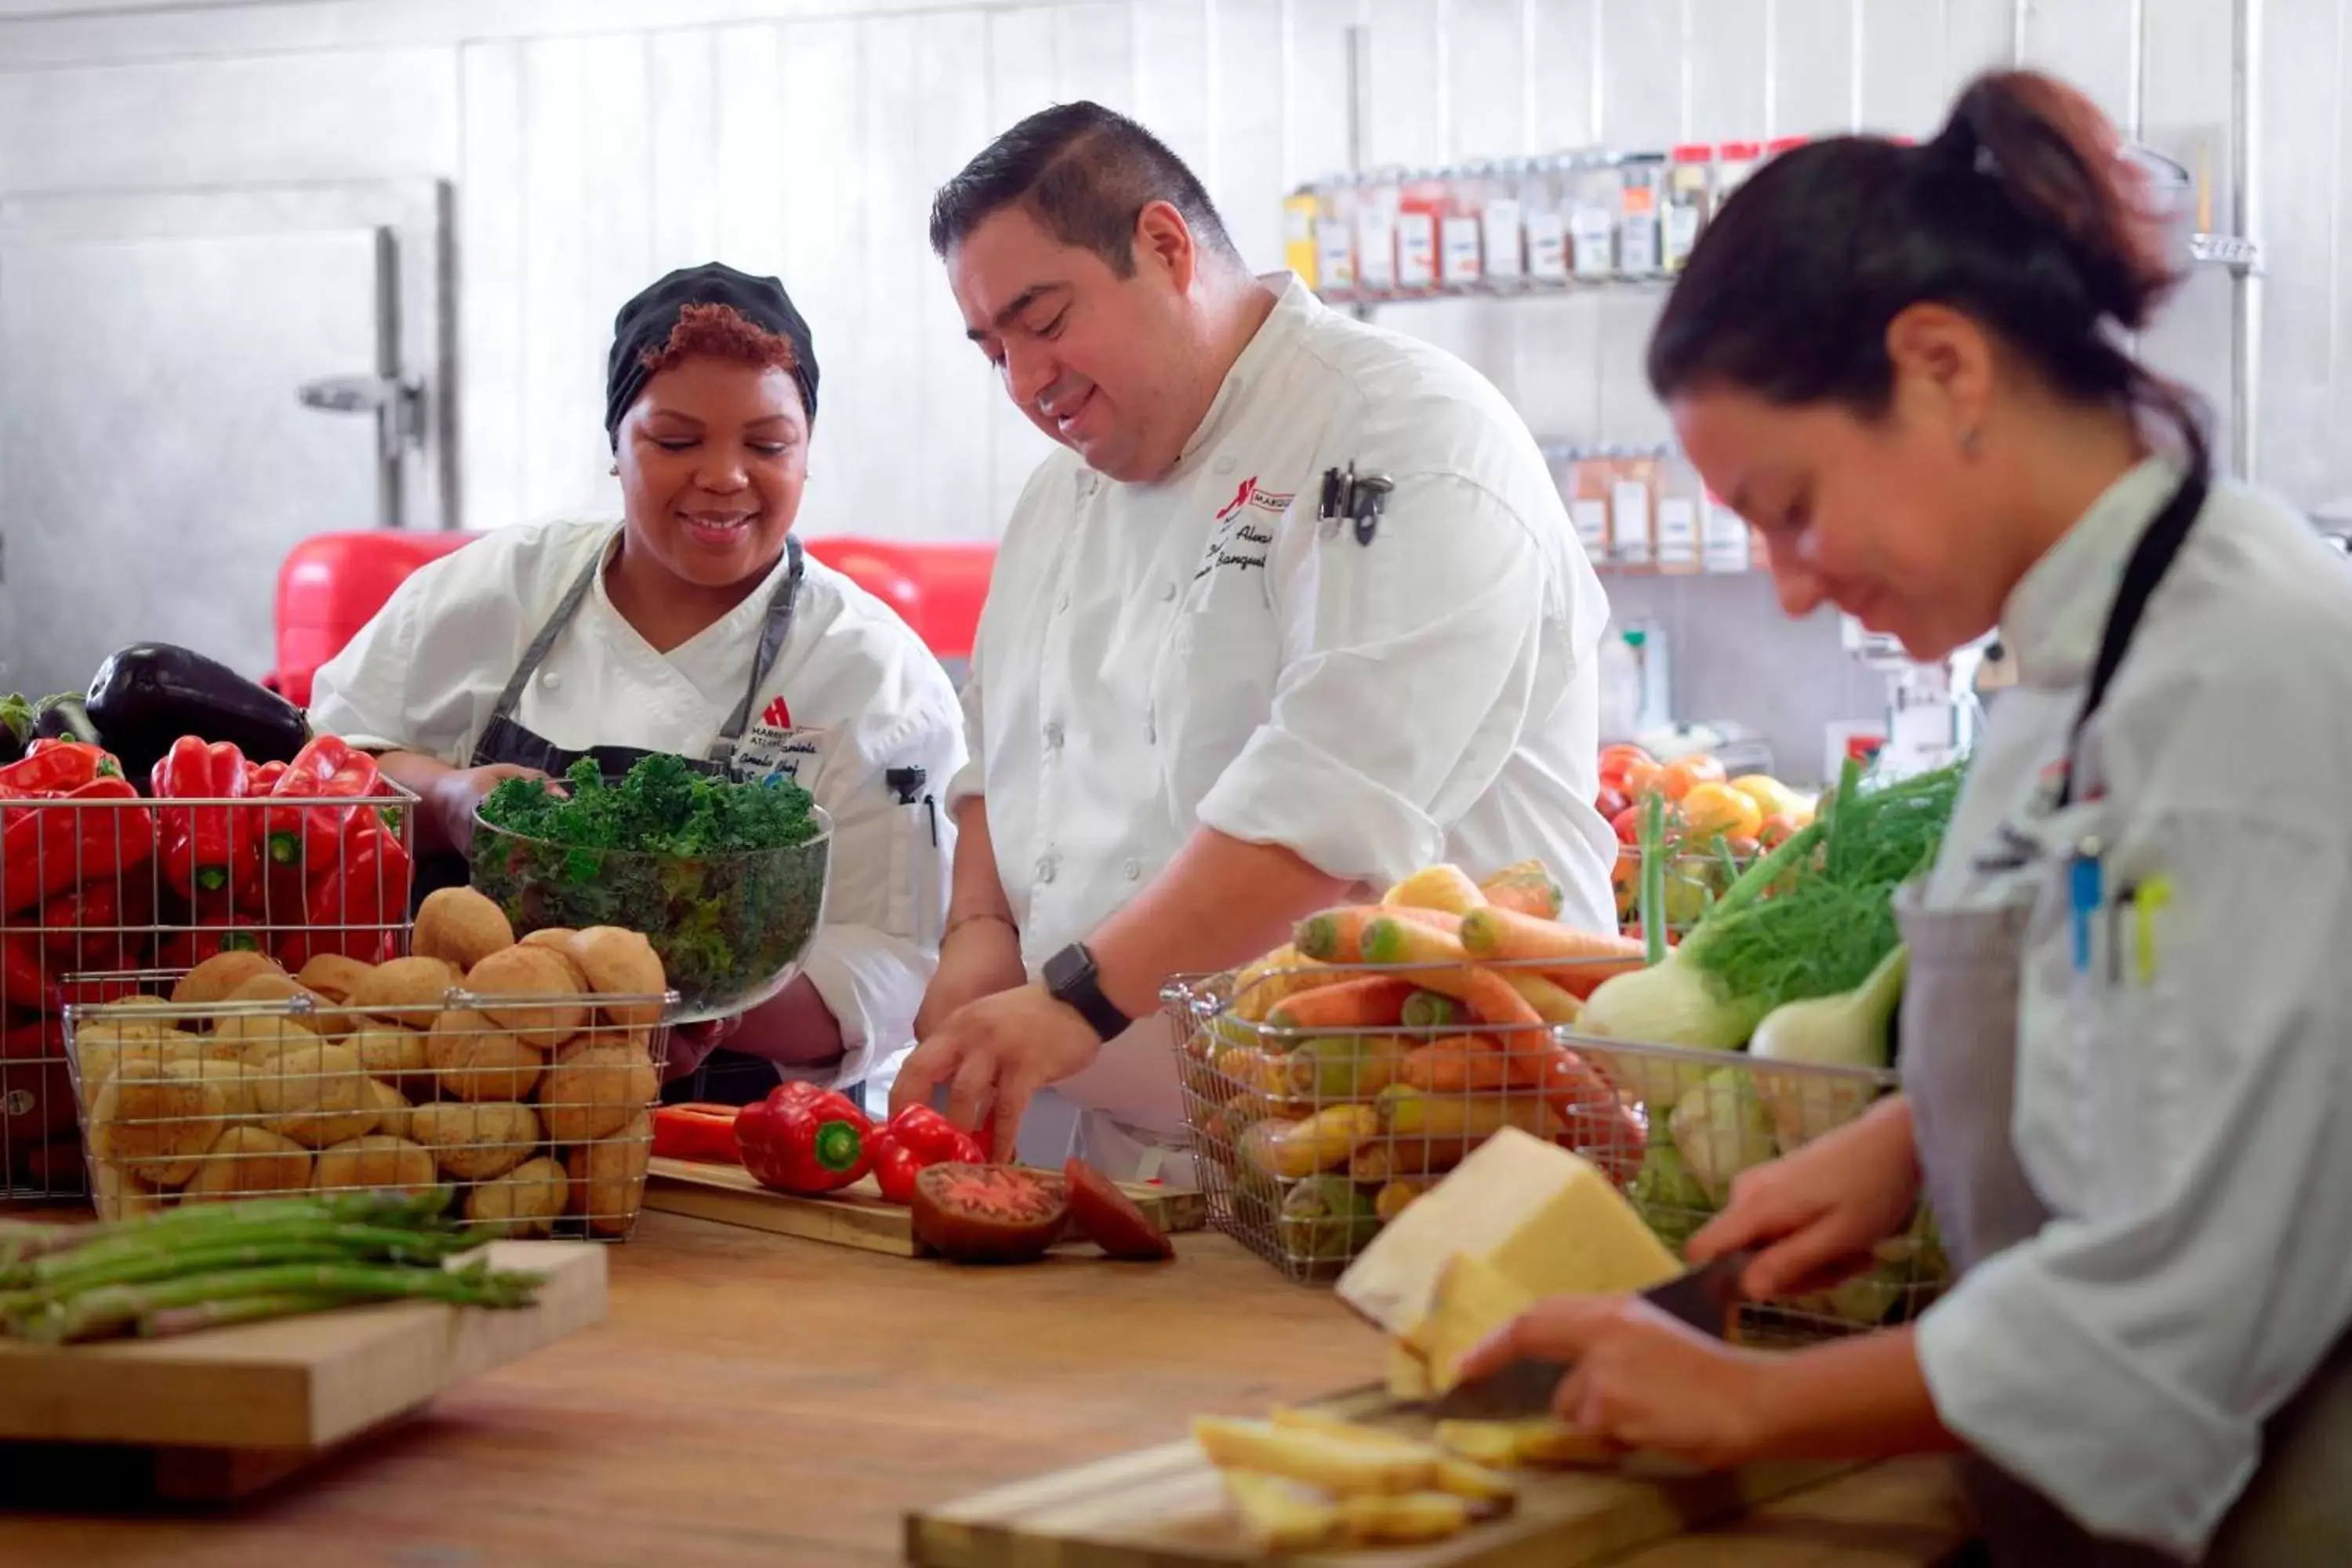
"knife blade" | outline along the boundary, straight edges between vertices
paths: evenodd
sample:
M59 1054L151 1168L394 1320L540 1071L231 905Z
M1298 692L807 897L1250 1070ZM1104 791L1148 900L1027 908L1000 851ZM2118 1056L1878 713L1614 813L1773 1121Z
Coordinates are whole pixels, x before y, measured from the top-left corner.
M1462 1382L1427 1405L1429 1414L1436 1419L1496 1421L1523 1419L1549 1414L1558 1387L1572 1368L1570 1363L1539 1357L1522 1357L1480 1378ZM1739 1282L1755 1254L1736 1250L1639 1293L1641 1298L1682 1322L1715 1339L1730 1340L1740 1297Z

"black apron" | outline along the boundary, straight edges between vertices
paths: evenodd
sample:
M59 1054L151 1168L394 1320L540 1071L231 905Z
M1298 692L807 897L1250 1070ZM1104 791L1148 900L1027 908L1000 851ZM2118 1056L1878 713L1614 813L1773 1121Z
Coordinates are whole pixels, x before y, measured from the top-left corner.
M623 774L653 752L625 746L594 745L583 752L565 750L525 728L514 717L524 690L593 589L605 565L607 550L600 549L526 649L497 702L467 763L469 767L508 764L535 769L559 780L582 757L593 759L607 778ZM750 679L744 693L703 759L681 758L689 768L705 774L732 776L734 756L773 665L790 636L804 568L801 542L788 534L785 549L790 569L771 595ZM764 1058L719 1047L694 1072L666 1083L662 1096L665 1104L696 1100L742 1106L763 1098L782 1081L777 1065ZM427 858L418 868L416 899L440 887L466 885L468 870L462 857L445 855ZM844 1090L856 1099L857 1089Z

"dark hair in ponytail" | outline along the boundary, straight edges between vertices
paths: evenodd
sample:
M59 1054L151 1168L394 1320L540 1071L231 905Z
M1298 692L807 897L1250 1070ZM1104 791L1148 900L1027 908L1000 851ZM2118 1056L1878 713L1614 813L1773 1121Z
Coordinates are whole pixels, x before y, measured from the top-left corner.
M1921 301L1938 301L1978 320L2068 398L2127 405L2173 424L2193 461L2208 457L2200 409L2184 390L2143 367L2116 342L2116 331L2142 329L2179 279L2165 256L2164 226L2143 174L2104 116L2076 90L2035 72L2004 71L1979 76L1962 94L1939 135L1917 148L1874 138L1841 137L1811 143L1771 160L1724 206L1690 257L1648 345L1648 379L1661 399L1717 380L1785 406L1840 401L1868 416L1885 411L1894 380L1885 333L1899 312Z

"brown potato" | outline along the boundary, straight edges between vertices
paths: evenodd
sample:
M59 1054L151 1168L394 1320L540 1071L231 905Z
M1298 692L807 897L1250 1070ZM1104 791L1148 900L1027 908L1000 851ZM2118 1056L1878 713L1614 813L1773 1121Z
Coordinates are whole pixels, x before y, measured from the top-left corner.
M100 1161L95 1165L95 1205L99 1219L109 1222L139 1217L160 1212L164 1205L159 1190L115 1163Z
M593 992L612 995L661 996L667 988L664 967L646 935L615 927L594 927L579 932L570 949ZM600 1009L610 1021L625 1026L650 1026L659 1021L663 1008L658 1002L639 1002L618 1006L604 1004Z
M374 969L373 964L338 953L320 953L311 958L295 977L299 983L336 1003L347 1003L357 988Z
M408 1138L411 1102L399 1090L377 1079L370 1078L366 1084L368 1093L378 1112L377 1133L402 1139Z
M427 1035L420 1030L371 1022L341 1042L358 1054L363 1069L372 1077L401 1088L423 1088L429 1084L433 1070L427 1050Z
M159 1187L179 1186L196 1173L199 1158L217 1142L226 1126L224 1099L217 1086L207 1080L195 1062L153 1061L135 1058L121 1063L93 1102L88 1121L93 1152L101 1159L122 1164L131 1173Z
M545 947L561 952L567 951L569 945L578 933L570 928L551 927L536 930L519 938L520 945Z
M285 1003L299 998L309 1001L311 1011L290 1010L272 1016L282 1016L290 1026L323 1038L349 1033L350 1017L337 1009L330 999L278 972L259 973L246 981L223 1000L228 1003Z
M443 958L462 971L469 971L491 954L515 945L515 933L499 905L470 887L452 887L436 890L420 904L415 923L412 950L416 956Z
M473 1101L519 1101L528 1099L544 1067L543 1054L515 1037L499 1029L480 1013L462 1010L442 1014L425 1042L427 1058L444 1092L457 1100Z
M274 1015L241 1015L221 1018L203 1043L205 1056L214 1059L240 1059L249 1066L260 1065L285 1049L320 1043L321 1037L287 1018Z
M315 1191L325 1192L373 1189L394 1189L416 1194L439 1184L431 1151L404 1137L375 1133L335 1144L319 1152L312 1184Z
M555 999L548 1005L504 1005L481 1008L492 1023L543 1051L555 1049L578 1034L587 1022L587 1008L582 1002L571 967L562 957L543 948L517 945L486 958L467 974L467 988L482 996L497 998L546 997Z
M586 976L571 952L568 941L562 944L549 942L526 942L522 944L551 953L561 960L572 980L575 994L587 994L591 989ZM573 933L566 933L567 938Z
M587 1218L593 1232L615 1235L626 1233L641 1201L650 1158L651 1118L641 1111L617 1135L607 1140L575 1146L565 1152L565 1165L572 1183L570 1212Z
M570 1178L564 1165L551 1158L542 1157L532 1159L503 1177L474 1186L467 1196L466 1217L494 1235L513 1237L551 1235L554 1221L564 1214L570 1196Z
M422 1028L445 1004L446 993L461 983L462 976L443 960L428 957L409 957L392 960L374 968L346 1001L350 1010L389 1023Z
M199 1170L184 1189L185 1202L219 1201L307 1189L312 1178L312 1157L307 1148L257 1126L230 1126L201 1160Z
M560 1143L580 1143L612 1135L646 1109L659 1092L659 1079L652 1061L642 1050L610 1037L588 1036L562 1051L539 1088L540 1112L551 1139Z
M417 1106L408 1116L412 1139L432 1151L441 1170L461 1180L484 1181L506 1174L532 1156L542 1137L538 1117L530 1106L516 1103L442 1103Z
M248 1084L264 1126L307 1147L323 1148L367 1134L377 1126L377 1110L357 1054L342 1044L314 1043L283 1047L262 1063L247 1058Z
M239 1061L201 1058L192 1064L202 1078L215 1086L223 1097L225 1118L231 1123L249 1121L258 1116L252 1094L247 1068Z
M259 974L284 973L282 967L266 953L248 950L226 950L201 962L181 977L174 985L170 998L173 1004L207 1005L226 1000L243 984Z
M74 1060L79 1064L84 1101L92 1101L122 1058L134 1058L158 1062L168 1059L200 1060L206 1042L199 1037L175 1029L143 1024L98 1022L78 1025L71 1043Z

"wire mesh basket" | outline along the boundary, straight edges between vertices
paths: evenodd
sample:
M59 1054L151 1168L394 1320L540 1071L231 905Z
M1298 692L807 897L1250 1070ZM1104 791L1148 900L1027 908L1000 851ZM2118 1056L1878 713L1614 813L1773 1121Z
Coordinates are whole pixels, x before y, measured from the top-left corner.
M400 983L336 999L300 994L271 1000L174 1002L156 993L173 977L141 973L142 994L67 1007L67 1051L90 1188L102 1220L194 1203L243 1201L303 1192L449 1188L455 1211L496 1235L626 1239L640 1210L675 994L480 994L454 984L454 968L438 975L402 974Z
M1386 1225L1502 1126L1512 1126L1570 1148L1603 1171L1655 1233L1676 1253L1727 1197L1731 1177L1855 1117L1897 1083L1895 1073L1759 1061L1741 1054L1630 1044L1576 1035L1572 1026L1512 1027L1415 1021L1444 1009L1408 1005L1405 1026L1366 1031L1283 1026L1279 1005L1235 993L1236 974L1178 976L1162 994L1172 1020L1186 1123L1212 1223L1297 1282L1334 1280ZM1923 1210L1906 1234L1886 1242L1874 1268L1829 1293L1743 1309L1742 1334L1755 1342L1813 1341L1914 1316L1940 1288L1946 1268ZM1408 980L1429 966L1359 967L1354 973ZM1282 991L1287 971L1259 972L1246 984Z
M0 806L0 1198L79 1198L89 1193L64 1038L67 1007L135 994L139 969L184 973L223 950L264 952L298 977L318 963L381 962L407 951L416 796L383 779L370 795L150 799L113 775L57 798L7 798Z

